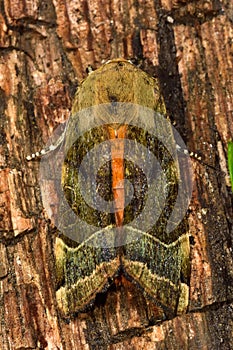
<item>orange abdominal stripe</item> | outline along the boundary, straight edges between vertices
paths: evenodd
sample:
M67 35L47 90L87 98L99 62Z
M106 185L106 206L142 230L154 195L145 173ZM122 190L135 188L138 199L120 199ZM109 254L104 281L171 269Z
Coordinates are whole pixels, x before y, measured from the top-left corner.
M111 154L112 162L111 166L112 170L112 186L113 194L115 209L115 214L116 226L119 227L123 225L124 211L125 194L124 187L124 140L126 135L127 129L127 125L123 125L115 128L111 126L107 126L109 137L110 140L114 140L111 145Z

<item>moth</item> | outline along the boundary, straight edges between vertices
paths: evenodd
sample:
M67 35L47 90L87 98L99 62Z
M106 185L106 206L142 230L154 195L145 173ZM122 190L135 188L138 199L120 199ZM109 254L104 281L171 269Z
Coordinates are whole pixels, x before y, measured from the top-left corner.
M118 276L122 275L131 281L163 311L167 319L187 311L189 296L190 258L189 238L185 213L181 207L187 205L183 195L187 190L177 151L177 140L172 127L166 116L166 110L158 81L124 59L114 59L88 75L79 87L74 99L71 115L62 139L64 146L64 161L62 165L61 184L64 197L60 204L58 226L63 235L56 239L55 252L57 280L56 296L59 308L66 315L75 314L84 310L94 303L97 294L106 291Z

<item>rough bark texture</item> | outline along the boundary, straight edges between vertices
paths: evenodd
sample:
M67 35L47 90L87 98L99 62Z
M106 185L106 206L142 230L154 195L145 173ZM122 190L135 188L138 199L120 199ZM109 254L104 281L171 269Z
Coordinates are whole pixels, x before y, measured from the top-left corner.
M226 165L227 141L233 138L233 86L232 27L233 9L231 1L181 1L83 0L0 0L0 210L0 349L180 349L233 349L233 322L232 197ZM97 301L93 309L68 322L62 318L56 307L53 245L55 229L50 223L42 206L38 176L39 162L26 162L25 156L41 149L57 125L68 118L75 89L82 78L86 76L85 70L89 63L94 67L99 67L103 61L116 57L139 58L146 72L159 76L169 114L191 151L199 151L204 159L200 162L193 161L195 178L193 195L189 213L190 233L193 237L190 300L188 313L157 325L153 325L153 303L145 299L141 292L130 282L117 285L106 293L104 300Z

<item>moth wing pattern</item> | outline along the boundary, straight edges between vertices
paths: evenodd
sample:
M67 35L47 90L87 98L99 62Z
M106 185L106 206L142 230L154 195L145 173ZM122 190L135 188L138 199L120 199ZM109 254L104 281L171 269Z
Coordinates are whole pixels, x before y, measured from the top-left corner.
M119 273L123 273L125 277L134 282L148 296L164 309L165 314L169 318L186 311L188 306L190 267L190 250L187 223L185 219L171 232L166 232L166 227L177 196L179 176L179 167L176 160L172 159L166 149L156 137L151 137L150 132L129 125L127 131L127 137L150 148L160 162L167 179L168 185L167 193L168 201L165 209L161 213L156 223L148 230L139 229L141 238L132 242L123 244L121 248L117 247L92 247L84 240L80 243L71 244L63 238L56 238L55 252L57 275L57 287L56 296L59 307L64 314L74 314L84 310L93 303L97 294L107 290L109 285ZM81 84L76 93L72 109L72 114L68 123L64 142L67 149L67 156L63 165L62 185L72 210L98 228L97 231L109 227L116 226L115 218L112 213L98 213L83 202L74 169L79 167L86 152L109 137L105 128L88 129L88 119L82 120L76 118L79 112L95 105L99 106L95 118L99 118L108 125L116 124L113 113L108 108L119 102L133 105L126 119L129 123L130 118L138 118L138 106L143 106L152 110L161 115L166 115L166 109L160 90L158 81L124 59L117 59L109 62L90 74ZM140 214L145 206L145 197L141 188L146 185L143 176L133 164L125 162L125 171L129 179L133 180L133 186L136 194L133 204L126 206L124 213L124 224L130 234L138 228L130 225L132 218ZM99 173L100 192L107 200L111 200L111 164L106 164ZM76 143L70 147L69 138L74 139L77 128L81 134ZM168 127L167 134L175 146L175 142L172 135L172 129ZM154 127L160 128L155 114ZM151 189L156 188L157 183L152 181ZM138 177L134 181L134 174L138 172ZM92 171L91 163L88 171ZM158 200L151 197L152 202ZM69 226L68 220L65 225Z
M106 290L109 285L108 280L113 278L116 274L120 264L119 258L116 254L114 249L99 249L88 246L82 245L75 247L70 247L65 243L63 239L56 237L55 250L57 281L59 287L56 293L56 297L59 307L63 312L65 314L74 313L78 310L85 310L86 306L90 304L94 301L96 294Z
M154 299L158 305L162 307L169 318L177 314L181 314L187 310L189 294L188 279L190 270L189 261L190 248L189 247L189 236L185 233L176 241L166 245L152 236L146 235L139 241L126 246L125 253L122 260L126 274L140 286L146 295L148 295ZM181 276L186 276L185 282L181 282ZM141 252L146 252L147 259Z

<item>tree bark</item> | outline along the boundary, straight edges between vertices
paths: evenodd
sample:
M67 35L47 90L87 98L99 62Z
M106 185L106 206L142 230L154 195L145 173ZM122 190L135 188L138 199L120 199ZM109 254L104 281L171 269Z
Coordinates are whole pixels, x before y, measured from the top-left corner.
M102 1L98 0L74 1L68 0L40 1L1 0L0 5L0 216L0 349L164 349L233 349L233 320L232 195L226 163L227 143L233 136L233 76L232 41L233 37L232 18L233 8L231 2L177 1ZM193 160L194 176L194 188L189 210L189 228L192 239L191 261L190 299L187 313L158 324L154 323L154 306L132 282L124 281L109 289L101 300L96 300L93 308L68 321L64 319L57 308L55 294L56 280L55 273L54 240L56 229L49 220L41 201L39 182L39 162L26 162L26 156L41 149L57 126L68 119L76 87L85 76L88 65L98 68L104 61L119 57L136 59L149 74L158 76L169 116L191 151L200 153L202 161Z

